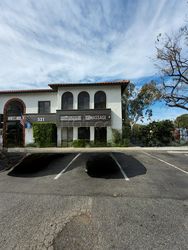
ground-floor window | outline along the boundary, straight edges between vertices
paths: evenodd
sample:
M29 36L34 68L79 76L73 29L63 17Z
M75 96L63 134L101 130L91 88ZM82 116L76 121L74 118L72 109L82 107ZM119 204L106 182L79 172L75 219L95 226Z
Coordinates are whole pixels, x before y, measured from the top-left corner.
M62 138L62 146L71 146L73 139L73 127L63 127L62 130L62 134L61 132Z
M90 128L88 127L79 127L78 130L78 139L83 139L89 141L90 141Z
M107 128L105 127L95 127L95 143L106 143L107 141Z

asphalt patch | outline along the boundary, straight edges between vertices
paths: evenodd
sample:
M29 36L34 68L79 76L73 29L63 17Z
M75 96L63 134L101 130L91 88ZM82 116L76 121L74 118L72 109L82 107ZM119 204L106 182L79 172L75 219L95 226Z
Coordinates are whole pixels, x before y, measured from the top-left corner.
M95 238L96 236L93 231L92 224L91 215L89 214L80 214L70 218L70 219L64 226L62 230L53 241L53 249L55 250L59 250L63 249L66 250L83 249L81 250L88 249L94 249L94 246L91 240L87 240L90 239Z

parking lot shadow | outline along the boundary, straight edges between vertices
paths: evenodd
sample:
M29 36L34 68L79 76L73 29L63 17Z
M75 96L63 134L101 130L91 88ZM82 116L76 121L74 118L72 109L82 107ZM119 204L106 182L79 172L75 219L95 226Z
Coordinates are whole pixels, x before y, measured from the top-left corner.
M103 153L100 153L96 154L90 154L90 155L85 163L85 169L87 173L90 177L98 178L111 179L122 179L123 177L118 166L110 154Z
M40 153L36 154L32 154L26 157L11 169L7 175L17 177L24 177L28 178L45 176L52 175L56 175L60 173L64 168L66 173L77 169L78 167L83 169L82 173L94 178L115 179L123 179L124 177L120 169L130 178L140 175L146 174L146 169L143 164L133 157L133 156L122 153L112 153L116 160L114 160L111 153L85 153L82 157L78 157L75 162L75 164L71 163L73 158L75 154L66 154L56 153L51 154ZM70 163L70 167L67 167ZM120 166L116 163L118 162Z
M54 174L58 173L62 168L61 165L58 167L51 168L49 169L48 167L51 162L55 162L54 163L60 158L64 157L64 155L62 154L58 154L52 153L54 154L44 153L35 153L37 154L32 154L28 156L25 157L22 161L17 163L11 170L8 174L9 176L20 177L37 177Z
M143 164L135 158L133 156L125 154L126 153L114 153L114 155L118 161L128 178L132 178L139 175L143 175L146 174L147 170Z

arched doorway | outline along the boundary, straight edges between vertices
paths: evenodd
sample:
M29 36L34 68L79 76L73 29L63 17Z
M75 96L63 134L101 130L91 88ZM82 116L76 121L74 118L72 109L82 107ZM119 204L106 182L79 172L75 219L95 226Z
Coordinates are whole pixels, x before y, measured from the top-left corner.
M4 116L3 135L3 146L6 147L20 147L24 146L25 142L25 128L23 123L21 122L23 117L25 113L25 105L23 101L17 98L15 98L10 100L5 104L4 109Z

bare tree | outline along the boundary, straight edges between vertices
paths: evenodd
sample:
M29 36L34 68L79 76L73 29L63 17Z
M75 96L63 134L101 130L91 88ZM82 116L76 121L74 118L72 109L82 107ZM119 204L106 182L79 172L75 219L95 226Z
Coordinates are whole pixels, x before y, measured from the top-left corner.
M188 30L187 25L179 30L177 34L172 36L171 37L167 35L163 36L159 35L157 38L156 46L157 52L157 66L162 74L162 83L160 89L163 98L168 106L172 107L176 107L188 110Z

